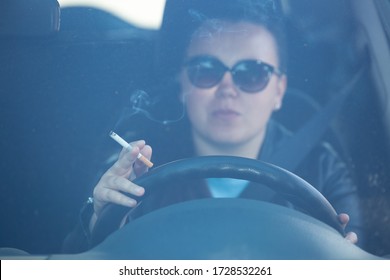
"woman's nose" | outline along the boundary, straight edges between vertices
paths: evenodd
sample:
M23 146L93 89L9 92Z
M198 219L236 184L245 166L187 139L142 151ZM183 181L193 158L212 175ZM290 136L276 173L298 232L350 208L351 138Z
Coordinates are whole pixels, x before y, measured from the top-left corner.
M218 85L216 93L217 97L236 97L238 94L238 90L235 85L234 83L232 74L228 71L226 72L225 72L223 77L222 78L222 79Z

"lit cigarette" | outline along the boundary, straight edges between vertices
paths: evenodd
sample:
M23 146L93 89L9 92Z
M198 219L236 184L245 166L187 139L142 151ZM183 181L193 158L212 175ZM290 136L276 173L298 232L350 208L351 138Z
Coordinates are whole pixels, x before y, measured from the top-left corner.
M112 130L109 134L109 136L113 139L123 147L130 150L133 148L131 145L118 135L114 132ZM137 156L137 158L141 161L147 166L149 167L149 168L153 166L153 163L146 158L145 156L140 153Z

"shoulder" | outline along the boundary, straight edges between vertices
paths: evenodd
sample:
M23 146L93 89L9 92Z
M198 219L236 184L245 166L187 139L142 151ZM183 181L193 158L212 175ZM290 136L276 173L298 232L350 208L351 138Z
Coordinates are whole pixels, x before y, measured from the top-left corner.
M337 185L342 182L346 184L351 185L350 173L346 164L334 147L329 142L323 141L316 143L311 143L312 139L309 137L297 140L292 132L288 130L279 123L272 120L267 128L267 133L262 154L263 158L259 158L268 161L285 168L295 173L316 187L321 190L327 186L333 185ZM297 166L292 169L288 168L292 166Z
M325 193L343 192L347 193L352 191L356 191L356 187L352 179L351 173L347 164L341 157L340 155L330 143L326 142L321 142L311 151L307 157L297 169L297 174L306 180L322 192Z

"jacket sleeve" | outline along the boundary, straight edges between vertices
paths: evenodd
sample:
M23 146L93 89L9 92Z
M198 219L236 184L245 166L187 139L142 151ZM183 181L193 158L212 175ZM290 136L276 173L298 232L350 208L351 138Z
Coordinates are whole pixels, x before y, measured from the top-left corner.
M360 200L357 186L354 182L347 166L341 159L335 150L328 143L323 143L311 153L308 160L303 163L296 173L306 180L319 190L328 200L333 206L338 214L345 213L350 216L350 221L346 228L346 232L353 231L358 235L358 246L364 247L365 233L363 220L361 210Z
M86 251L90 248L90 241L89 222L92 216L93 212L93 202L92 198L88 198L81 209L79 214L78 221L76 225L71 232L67 234L63 242L61 252L65 254L73 254L80 253Z

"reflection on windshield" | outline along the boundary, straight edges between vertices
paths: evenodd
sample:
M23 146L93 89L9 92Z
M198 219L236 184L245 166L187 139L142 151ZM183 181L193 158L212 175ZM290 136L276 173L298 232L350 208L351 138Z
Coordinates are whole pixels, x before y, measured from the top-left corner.
M140 28L153 29L159 29L162 19L165 3L166 0L152 0L134 1L112 0L108 1L94 0L58 0L62 8L73 7L88 7L97 8L109 12L118 17Z
M158 56L157 50L160 25L179 29L185 25L184 19L163 22L162 13L165 1L94 1L59 0L62 8L61 30L51 36L34 37L18 34L13 37L1 37L0 68L0 116L3 187L2 204L6 210L2 212L2 233L0 246L11 246L21 248L32 253L59 253L63 237L77 222L80 206L91 193L107 163L114 163L120 148L107 136L111 129L130 139L138 136L169 151L173 161L188 131L178 126L179 134L174 143L155 137L148 137L150 131L156 134L171 132L174 125L185 125L188 113L184 104L187 100L178 98L178 75L172 70L182 66L177 58L180 41L172 33L167 40L171 47L169 55ZM292 132L297 132L322 111L363 70L363 75L348 95L337 115L325 120L328 129L323 137L340 154L355 180L364 211L362 219L367 230L367 250L376 254L390 254L389 226L390 212L390 181L388 109L382 102L390 100L388 91L380 86L387 66L382 51L388 49L385 44L378 45L370 38L376 31L375 27L367 33L357 10L357 17L350 11L354 1L295 1L282 1L287 20L288 62L288 87L280 111L273 113L273 119ZM207 14L191 8L178 12L187 14L193 21L201 22L207 19ZM237 113L223 111L218 113L225 120ZM160 152L155 149L152 160L158 167ZM167 1L174 13L179 0ZM96 16L95 11L106 13L111 17ZM214 22L213 29L220 28L219 22ZM149 22L137 20L150 16ZM139 24L135 33L132 26ZM116 28L126 31L116 33ZM133 130L138 130L138 134L131 134ZM127 5L119 7L115 3Z

